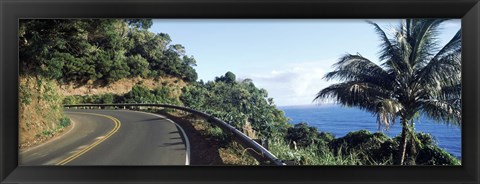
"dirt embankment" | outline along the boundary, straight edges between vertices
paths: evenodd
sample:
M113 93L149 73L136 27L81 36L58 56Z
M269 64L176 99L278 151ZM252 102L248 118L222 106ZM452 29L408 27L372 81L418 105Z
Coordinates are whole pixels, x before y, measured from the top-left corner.
M63 116L62 101L58 86L54 81L39 77L23 76L19 80L19 148L24 149L33 146L59 134L63 129L61 121Z
M60 85L60 92L63 96L76 95L99 95L109 93L120 95L124 94L130 91L134 85L142 85L150 89L152 89L163 86L166 86L174 90L172 95L177 96L181 95L181 89L187 85L183 80L177 78L171 77L165 77L153 79L151 78L145 79L138 77L135 78L129 78L121 79L115 82L106 85L100 82L90 82L86 84L81 85L75 84L66 84Z

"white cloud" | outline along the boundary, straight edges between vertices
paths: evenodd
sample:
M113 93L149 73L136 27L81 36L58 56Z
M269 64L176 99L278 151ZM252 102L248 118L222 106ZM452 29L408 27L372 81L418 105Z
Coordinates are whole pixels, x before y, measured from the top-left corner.
M314 99L316 93L332 83L327 81L323 78L326 72L332 71L330 66L336 61L334 60L325 60L327 61L295 63L291 63L273 68L268 69L261 72L253 73L245 75L242 77L252 79L257 87L264 88L269 92L269 97L274 98L275 103L279 106L312 104L312 100Z

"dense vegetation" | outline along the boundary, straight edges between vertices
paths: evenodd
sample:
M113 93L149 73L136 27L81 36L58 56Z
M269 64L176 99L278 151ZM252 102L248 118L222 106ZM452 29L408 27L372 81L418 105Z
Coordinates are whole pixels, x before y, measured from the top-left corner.
M62 82L85 83L99 81L106 83L115 81L123 78L136 76L145 77L175 76L186 81L194 81L198 78L192 66L196 65L195 58L185 55L185 48L178 44L172 44L169 35L163 33L155 34L147 30L152 24L151 20L96 19L45 19L25 20L21 19L19 31L20 57L20 71L22 75L39 75Z
M362 130L351 132L344 136L336 138L331 134L324 132L319 132L305 123L300 123L290 128L284 140L279 141L270 149L281 158L287 160L293 160L295 164L322 165L393 165L395 160L398 159L398 146L401 141L401 135L391 138L383 133L371 133L366 130ZM417 154L414 156L416 165L459 165L460 161L452 155L444 150L439 148L433 137L429 134L423 133L415 133L421 143L418 147ZM292 142L296 140L298 148L288 149L286 142Z
M289 126L287 119L284 115L283 111L278 110L274 104L272 98L268 98L267 90L263 89L258 89L250 79L238 81L233 73L227 72L224 76L218 77L214 80L206 83L200 82L194 84L186 87L182 90L183 92L180 98L184 105L193 108L204 111L228 122L232 122L237 129L242 130L246 124L250 124L260 138L269 138L284 134Z

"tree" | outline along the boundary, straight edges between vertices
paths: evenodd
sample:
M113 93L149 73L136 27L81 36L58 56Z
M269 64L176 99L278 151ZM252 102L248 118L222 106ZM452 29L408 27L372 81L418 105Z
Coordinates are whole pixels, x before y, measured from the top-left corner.
M229 71L227 72L226 72L224 76L218 77L215 78L215 82L224 82L229 84L233 84L234 83L236 79L236 75L233 73Z
M236 82L235 74L231 72L227 72L225 76L217 77L212 81L205 83L203 81L195 82L191 85L183 88L180 98L184 105L191 108L204 111L218 118L230 123L233 126L241 130L247 122L248 122L255 131L257 136L261 138L265 138L284 137L289 126L288 119L284 116L284 112L276 108L271 98L268 98L267 90L257 88L251 80L244 80L240 82Z
M457 125L461 125L461 108L460 104L461 92L460 82L461 78L461 30L443 47L439 47L437 39L440 24L446 20L442 19L408 19L403 21L395 31L394 35L389 37L377 24L370 22L381 39L381 49L379 53L379 58L382 63L380 66L358 54L354 55L346 54L334 65L337 69L324 75L327 80L338 79L342 83L335 84L319 91L314 100L316 101L332 97L339 103L346 106L354 106L376 115L379 128L383 125L386 129L395 122L395 119L399 118L402 126L401 141L399 146L397 164L403 165L405 160L407 144L408 142L411 154L416 154L415 145L423 146L414 133L414 120L422 113L439 122Z
M167 75L180 78L185 81L190 82L196 81L198 77L194 67L196 62L193 56L187 57L185 47L179 44L170 44L171 40L169 35L165 33L156 34L147 30L153 24L151 19L25 19L19 21L19 43L20 75L38 75L63 82L72 82L81 84L98 81L110 83L126 77L157 77Z
M284 137L290 142L295 141L297 145L304 148L309 146L313 144L317 141L318 137L318 131L316 127L309 127L307 123L303 122L300 123L296 124L292 127L288 128L287 133L288 134Z
M149 72L150 72L148 68L149 66L149 64L147 60L139 55L140 54L136 54L138 55L128 56L126 61L130 69L130 75L135 76L140 76L145 78L148 77Z
M126 22L131 26L137 28L147 29L151 27L153 24L153 23L152 19L126 19Z

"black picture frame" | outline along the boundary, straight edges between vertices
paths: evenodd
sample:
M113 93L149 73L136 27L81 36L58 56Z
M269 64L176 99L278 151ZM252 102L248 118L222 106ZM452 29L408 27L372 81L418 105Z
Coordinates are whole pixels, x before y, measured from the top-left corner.
M138 1L100 0L0 0L0 28L1 26L0 42L1 70L0 87L0 183L452 183L473 184L480 182L479 137L479 102L480 20L480 4L478 0L161 0L157 1L145 0ZM18 166L18 40L18 22L19 18L209 18L248 18L270 18L274 19L317 18L456 18L462 18L462 99L462 113L463 118L462 129L462 166L456 166L284 166L137 166L86 166L78 167L34 166Z

